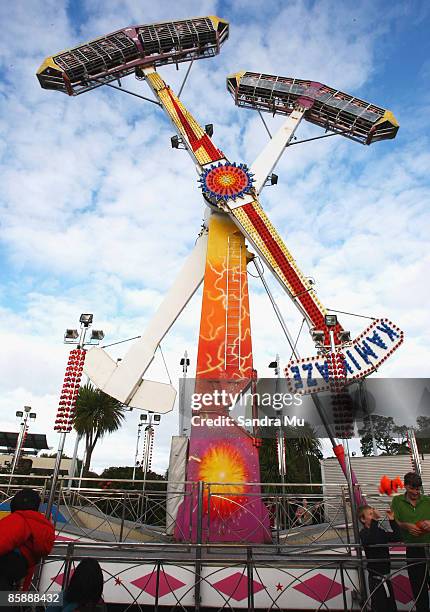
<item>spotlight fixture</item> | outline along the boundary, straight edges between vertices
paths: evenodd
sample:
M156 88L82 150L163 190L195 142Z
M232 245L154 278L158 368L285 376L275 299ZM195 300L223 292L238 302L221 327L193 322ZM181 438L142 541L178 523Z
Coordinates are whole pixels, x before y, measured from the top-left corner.
M310 331L312 339L315 343L320 343L324 341L325 336L325 332L322 330L318 330L314 329Z
M185 366L184 365L188 366L190 365L190 361L189 358L181 358L180 363L181 366Z
M155 424L159 424L161 421L161 415L159 414L154 414L153 417L153 421Z
M351 333L348 331L344 330L340 332L339 332L338 336L340 342L345 343L351 342Z
M66 331L64 335L64 341L71 341L76 340L79 336L79 334L77 330L75 329L66 329Z
M179 149L180 144L180 140L179 136L175 135L171 137L171 147L175 149Z
M141 414L140 416L140 420L144 422L146 422L148 419L148 415L146 414Z
M333 314L329 314L325 315L325 325L328 327L335 327L337 324L337 316Z
M212 137L213 133L214 133L214 129L213 124L206 124L204 129L205 129L206 134L210 137Z
M93 314L88 314L82 313L79 320L81 324L85 327L89 327L92 324L93 320Z
M103 331L101 330L92 330L91 337L91 341L95 340L96 341L102 341L105 335Z
M16 417L20 417L19 418L23 417L23 413L24 415L23 411L16 411Z
M32 413L32 411L29 415L29 417L31 420L35 420L37 416L36 413Z
M274 186L272 185L277 185L278 181L278 175L274 173L273 173L267 177L265 185L267 186L269 185Z
M277 361L273 361L269 363L268 367L272 369L276 369L278 366L278 365Z

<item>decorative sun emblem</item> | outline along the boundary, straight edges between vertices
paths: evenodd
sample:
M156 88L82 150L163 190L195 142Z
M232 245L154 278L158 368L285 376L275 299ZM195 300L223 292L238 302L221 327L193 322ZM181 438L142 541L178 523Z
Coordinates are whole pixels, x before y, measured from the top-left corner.
M253 174L249 172L246 164L224 163L219 162L217 165L213 165L204 170L199 180L204 195L212 199L221 200L235 199L238 197L242 197L252 189L253 179Z
M246 485L242 484L248 480L246 463L243 456L238 449L231 446L224 442L218 442L208 448L202 457L198 473L198 479L207 482L217 483L211 486L210 510L208 507L209 503L207 490L205 492L203 503L205 513L209 509L212 518L225 518L235 513L246 503Z

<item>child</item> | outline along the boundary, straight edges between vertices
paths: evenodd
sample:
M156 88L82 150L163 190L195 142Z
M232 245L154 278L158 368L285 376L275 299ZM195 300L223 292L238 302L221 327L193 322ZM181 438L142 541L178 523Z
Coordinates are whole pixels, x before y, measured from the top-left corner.
M369 591L371 596L372 612L396 612L397 608L391 582L388 578L391 570L390 554L388 544L392 542L397 542L401 540L401 533L394 519L394 514L390 509L385 512L389 519L392 532L387 532L379 526L378 520L382 517L376 509L368 505L364 505L359 508L358 517L363 527L360 531L360 540L363 545L367 561Z
M38 511L41 501L39 494L33 489L22 489L15 494L11 501L10 506L11 513L0 521L0 590L10 591L16 589L19 582L25 577L24 590L29 588L34 569L41 559L50 553L54 543L55 533L53 524Z
M63 605L60 607L54 606L47 609L50 612L101 612L106 610L106 606L100 602L102 597L104 582L102 570L97 560L93 558L84 558L77 566L64 593Z

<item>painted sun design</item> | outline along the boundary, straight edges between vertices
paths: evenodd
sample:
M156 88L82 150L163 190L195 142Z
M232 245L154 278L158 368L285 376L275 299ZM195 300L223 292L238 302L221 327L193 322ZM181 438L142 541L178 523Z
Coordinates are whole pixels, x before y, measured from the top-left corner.
M205 482L216 483L210 486L211 497L209 502L207 490L205 491L204 504L204 511L208 512L208 505L212 517L226 518L238 510L245 502L246 485L241 483L248 481L248 473L244 459L238 450L224 442L218 442L208 448L201 460L198 472L198 479ZM232 485L228 483L237 483Z
M223 163L219 162L217 165L213 165L204 170L199 180L203 193L209 198L219 200L235 199L243 196L251 191L253 183L253 175L244 164L228 163L230 162Z

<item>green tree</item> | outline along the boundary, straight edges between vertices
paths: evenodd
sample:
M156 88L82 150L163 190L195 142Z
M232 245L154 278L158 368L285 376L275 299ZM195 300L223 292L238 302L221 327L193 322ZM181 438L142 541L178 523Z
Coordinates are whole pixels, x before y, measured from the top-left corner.
M396 426L393 417L386 417L381 415L374 414L363 417L363 427L357 430L361 438L360 443L363 456L369 456L373 455L373 442L375 441L377 449L384 455L393 455L406 454L408 451L403 429L404 428ZM396 438L401 439L397 442Z
M261 445L259 450L260 476L261 482L266 483L277 483L281 481L279 471L277 453L277 444L276 439L270 438L263 438L261 441Z
M80 388L76 404L76 411L73 424L75 429L78 434L84 437L86 453L83 473L88 476L92 454L97 443L104 435L117 431L121 425L125 415L124 414L125 410L121 402L97 389L92 384L88 383Z
M316 436L312 427L307 422L303 427L289 427L285 428L286 440L287 474L287 481L294 482L304 482L302 483L314 482L321 483L320 459L324 456L321 451L321 442Z
M106 484L105 481L110 481L110 479L123 479L132 480L133 474L133 466L112 466L104 469L100 476L103 480L100 484L103 488ZM147 482L144 490L165 490L166 486L166 478L163 476L148 469L146 480L149 481L160 481L158 482ZM135 480L140 481L138 485L135 481L130 482L118 483L112 482L111 488L128 489L142 489L142 485L143 473L141 468L137 468L135 475Z
M283 429L286 437L286 482L290 483L299 482L305 483L310 482L320 482L321 478L320 465L319 461L323 456L321 450L321 444L312 428L309 424L305 423L304 427L287 427ZM260 450L260 462L261 478L262 482L269 482L276 483L280 481L277 452L277 444L276 439L270 438L263 438Z
M417 428L415 430L416 439L419 452L422 453L430 453L430 417L426 416L418 416L416 420L417 424Z

